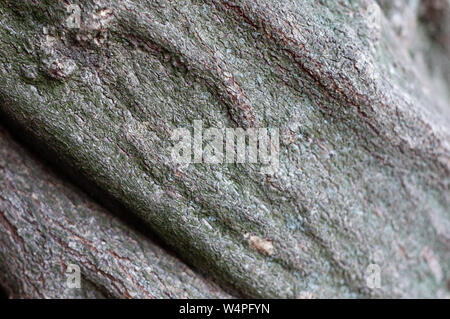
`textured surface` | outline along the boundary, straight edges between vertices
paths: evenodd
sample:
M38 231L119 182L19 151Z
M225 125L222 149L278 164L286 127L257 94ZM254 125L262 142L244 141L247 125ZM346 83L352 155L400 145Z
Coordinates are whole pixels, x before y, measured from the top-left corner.
M445 297L450 268L449 127L448 18L442 17L439 41L429 35L428 27L418 25L416 42L406 46L390 13L404 14L407 7L390 8L385 1L352 1L270 1L266 0L212 1L83 1L81 28L68 28L64 21L68 15L66 2L3 1L0 5L0 87L1 111L40 141L58 153L63 161L82 171L93 182L127 206L187 260L251 297L302 297L305 293L317 297ZM259 165L242 164L177 166L170 161L170 131L179 127L191 128L198 118L208 127L276 127L281 129L280 168L274 176L261 175ZM382 289L368 289L364 277L365 268L374 262L382 268ZM449 1L439 1L448 16ZM419 20L419 11L413 11L413 21ZM430 47L438 46L430 60Z
M102 298L106 297L127 298L226 298L230 296L198 275L174 257L165 252L142 235L132 230L125 224L109 214L88 199L78 190L62 181L35 160L19 146L11 141L11 137L0 127L0 280L7 289L11 297L32 298ZM68 279L67 268L70 264L79 265L82 277L81 288L71 288L66 284Z

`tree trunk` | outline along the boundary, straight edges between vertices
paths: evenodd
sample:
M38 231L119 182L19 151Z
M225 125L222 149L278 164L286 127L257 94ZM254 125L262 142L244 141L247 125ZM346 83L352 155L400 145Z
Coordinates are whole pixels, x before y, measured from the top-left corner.
M305 297L448 297L447 282L450 276L450 0L419 1L247 0L132 1L99 0L63 2L45 1L5 0L0 3L0 109L4 117L10 119L42 149L54 152L65 167L72 167L136 215L187 262L245 296L290 298ZM178 128L193 129L195 120L203 120L203 128L276 128L280 130L279 167L273 174L265 174L261 163L177 165L172 159L172 132ZM168 267L161 269L163 279L136 273L133 282L125 284L124 274L137 265L152 265L152 259L133 254L129 261L101 260L108 252L84 249L92 267L82 266L93 287L83 295L96 296L98 285L113 295L122 295L181 296L172 280L181 282L178 262L168 258ZM30 183L20 196L28 197L30 187L39 187L38 202L49 206L50 214L69 214L68 225L94 216L107 236L122 236L120 228L100 222L105 214L100 208L84 210L67 204L67 190L50 191L52 182ZM33 230L38 227L19 213L24 209L40 215L32 198L18 206L3 208L2 223L8 230L1 243L13 240L21 228ZM17 266L6 266L7 278L14 278L14 267L29 267L35 238L23 238L26 251L3 245L3 256L18 255ZM193 274L188 274L187 295L226 296ZM75 258L72 248L52 239L52 229L45 229L46 242L67 259ZM147 244L145 238L133 235L132 243L123 253ZM373 270L380 269L381 284L374 287L370 282ZM64 222L57 229L65 236L74 230ZM97 266L108 275L93 275Z
M191 270L177 259L166 252L94 203L74 187L62 181L41 164L37 163L31 156L11 140L10 136L0 128L0 244L0 278L12 297L44 298L105 297L132 298L225 298L229 295ZM67 285L70 273L66 270L70 264L78 266L83 280L77 289Z

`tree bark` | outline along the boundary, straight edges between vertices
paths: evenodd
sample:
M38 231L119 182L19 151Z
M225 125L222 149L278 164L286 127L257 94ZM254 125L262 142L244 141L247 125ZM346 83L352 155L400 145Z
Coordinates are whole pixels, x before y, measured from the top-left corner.
M178 260L94 203L77 189L61 180L11 140L11 137L0 127L0 279L11 297L30 298L102 298L106 297L125 298L229 298L230 296L215 285L204 279ZM67 271L69 264L79 266L82 279L79 288L67 285L71 273Z
M450 106L450 30L450 2L446 0L393 2L364 0L352 1L305 0L167 1L73 1L81 10L81 23L78 28L69 23L68 2L9 0L0 3L0 110L26 133L56 153L67 166L72 166L134 213L188 262L250 297L446 297L449 293L446 287L450 274ZM205 127L280 128L279 168L273 176L261 173L261 164L177 165L171 159L171 132L178 127L192 128L195 120L203 120ZM381 287L372 290L367 281L367 268L374 263L381 269Z

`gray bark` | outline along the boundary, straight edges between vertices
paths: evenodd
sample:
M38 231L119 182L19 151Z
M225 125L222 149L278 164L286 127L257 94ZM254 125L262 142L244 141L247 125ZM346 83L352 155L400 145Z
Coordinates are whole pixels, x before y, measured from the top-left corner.
M68 27L66 2L9 0L0 3L0 110L26 133L59 155L67 166L73 166L135 214L189 262L249 297L446 297L449 293L445 285L450 275L450 96L450 2L446 0L393 2L364 0L350 1L239 0L235 1L75 1L83 11L80 28ZM171 130L180 127L191 128L194 120L203 120L205 127L272 127L281 128L280 167L274 176L261 174L259 164L190 165L181 167L171 162ZM381 267L381 288L369 289L366 270L371 263Z
M31 298L102 298L106 297L125 298L229 298L230 296L215 285L204 279L176 258L172 256L91 201L77 189L61 180L11 140L11 137L0 128L0 280L7 290L10 297ZM80 287L74 287L67 284L73 271L68 271L69 264L79 266L82 279Z

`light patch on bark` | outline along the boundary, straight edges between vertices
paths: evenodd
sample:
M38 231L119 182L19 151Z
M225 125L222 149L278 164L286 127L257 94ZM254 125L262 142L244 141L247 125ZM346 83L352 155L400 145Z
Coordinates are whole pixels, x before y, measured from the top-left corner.
M244 237L248 242L251 248L255 249L259 252L269 256L272 256L274 253L274 248L272 242L269 240L258 237L258 236L247 233Z

